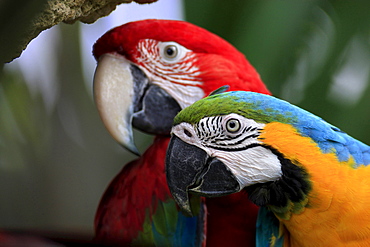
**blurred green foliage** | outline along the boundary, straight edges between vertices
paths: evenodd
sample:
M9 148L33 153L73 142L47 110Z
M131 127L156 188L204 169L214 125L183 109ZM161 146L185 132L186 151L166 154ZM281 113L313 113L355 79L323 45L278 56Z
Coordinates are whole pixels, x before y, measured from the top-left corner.
M120 148L109 135L102 124L95 108L91 95L92 88L86 88L84 81L80 56L79 25L73 25L59 24L60 36L55 53L56 73L57 83L55 84L57 93L55 105L51 102L46 102L41 92L28 87L27 79L19 71L11 70L5 70L0 73L0 214L0 228L15 229L34 229L52 231L64 231L85 234L92 233L94 213L100 198L108 183L127 161L132 160L135 156ZM45 64L45 69L49 69Z
M367 127L370 123L370 89L369 85L370 57L370 1L365 0L351 1L319 1L271 0L261 1L257 0L239 1L205 0L201 1L193 0L184 1L186 9L186 19L215 33L226 39L244 53L260 74L263 80L274 95L283 98L304 108L320 116L326 120L366 143L370 143L370 131ZM356 67L362 76L348 78L347 87L338 85L334 81L337 74L342 70L343 66ZM361 92L352 96L351 92L344 91L360 85ZM352 47L360 49L357 53ZM339 90L341 93L333 94Z
M99 199L109 182L127 162L135 157L118 146L105 130L96 111L91 95L91 88L86 88L82 74L79 41L79 24L68 26L62 23L59 44L55 58L57 66L56 75L58 79L56 104L50 107L39 93L32 92L25 82L27 78L14 71L3 71L0 75L0 228L31 228L63 231L92 232L93 219ZM187 20L220 35L241 50L256 68L273 94L298 105L318 115L364 142L370 144L370 97L369 77L370 65L370 0L347 1L245 0L184 0ZM136 132L139 149L143 151L152 138Z

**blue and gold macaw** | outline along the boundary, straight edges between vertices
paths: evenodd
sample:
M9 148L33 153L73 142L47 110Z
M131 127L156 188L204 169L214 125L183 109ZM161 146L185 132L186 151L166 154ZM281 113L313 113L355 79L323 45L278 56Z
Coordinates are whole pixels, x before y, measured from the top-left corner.
M266 95L250 92L235 91L213 95L203 99L184 109L176 116L166 159L166 167L167 179L171 192L179 206L188 214L192 214L190 198L196 196L214 197L226 195L244 190L251 201L260 207L257 225L257 246L370 246L370 166L370 147L355 139L318 117L285 101Z

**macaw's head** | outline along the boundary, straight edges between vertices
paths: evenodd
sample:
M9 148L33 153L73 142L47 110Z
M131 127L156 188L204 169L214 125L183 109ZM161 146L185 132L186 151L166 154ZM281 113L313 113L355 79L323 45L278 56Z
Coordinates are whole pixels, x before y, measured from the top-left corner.
M136 150L132 140L132 134L131 123L136 128L147 133L158 134L169 134L174 117L179 111L206 96L212 91L224 85L229 85L231 90L241 90L252 91L269 94L258 74L241 53L220 37L192 24L182 21L152 19L128 23L110 30L97 41L93 48L93 54L98 62L94 79L94 97L101 117L108 130L117 141L132 151Z
M305 121L311 123L322 120L317 117L286 102L270 96L257 93L241 91L236 91L213 95L198 101L183 110L175 117L171 140L167 151L166 164L167 181L172 194L179 205L187 214L192 215L189 200L189 193L208 197L223 196L246 189L250 200L259 206L269 205L286 209L294 205L294 210L299 208L296 203L303 207L310 185L306 171L297 161L295 146L304 143L312 144L312 140L307 137L303 137L295 130Z

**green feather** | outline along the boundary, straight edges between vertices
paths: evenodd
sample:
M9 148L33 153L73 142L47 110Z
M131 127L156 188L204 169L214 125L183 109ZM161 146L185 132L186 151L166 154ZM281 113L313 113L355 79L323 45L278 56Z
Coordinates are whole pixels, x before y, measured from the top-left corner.
M152 230L152 226L148 210L146 212L145 220L143 226L143 231L139 233L138 237L132 242L132 246L142 246L143 244L148 245L153 245L154 241L153 233Z
M178 213L175 202L172 200L168 200L168 202L163 202L158 204L155 214L152 217L153 223L156 230L160 235L167 236L175 231L178 217Z
M192 124L198 123L202 118L214 116L225 115L235 113L256 121L262 123L276 122L277 121L283 123L291 123L295 121L295 118L290 114L282 114L278 111L271 108L265 108L262 101L251 101L249 102L236 96L230 96L228 92L220 94L212 95L196 102L178 113L174 120L174 126L182 122L186 122Z
M155 213L151 217L147 211L145 219L143 226L143 231L139 233L138 237L133 241L132 246L142 246L144 242L147 246L171 246L170 240L176 229L178 218L178 213L176 205L173 200L168 200L168 202L162 202L158 203ZM155 233L153 233L153 228L155 228ZM157 237L153 236L158 233ZM160 241L160 243L156 242Z
M209 95L210 96L222 93L228 90L230 87L229 85L225 85L211 92Z

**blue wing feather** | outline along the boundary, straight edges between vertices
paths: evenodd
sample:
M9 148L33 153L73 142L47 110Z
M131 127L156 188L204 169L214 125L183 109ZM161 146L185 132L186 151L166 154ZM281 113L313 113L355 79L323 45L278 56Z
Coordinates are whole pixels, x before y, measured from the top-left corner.
M279 231L279 222L275 215L269 210L265 207L260 207L257 220L256 229L256 246L259 247L282 247L283 245L283 236L279 236L280 232Z
M202 234L203 210L197 216L191 217L187 217L183 215L181 211L178 211L178 208L172 198L168 202L160 202L157 208L157 212L152 217L153 220L151 224L151 228L153 236L154 245L164 247L178 246L191 247L201 246Z
M185 228L183 231L179 230L175 234L180 238L181 242L181 245L175 245L178 246L200 246L199 232L198 232L193 229L197 229L198 224L199 226L199 221L200 219L196 217L188 217L184 216L181 212L181 219L185 224Z
M355 161L355 167L362 165L366 165L370 164L370 147L360 141L355 139L336 127L328 123L319 117L287 102L271 96L252 92L238 91L224 93L225 96L235 96L239 101L243 101L248 103L252 103L252 108L261 110L270 116L276 116L280 121L282 116L286 118L286 122L294 126L301 135L309 137L318 144L321 150L325 153L329 153L335 151L339 161L347 161L351 156ZM247 109L250 106L246 105Z

